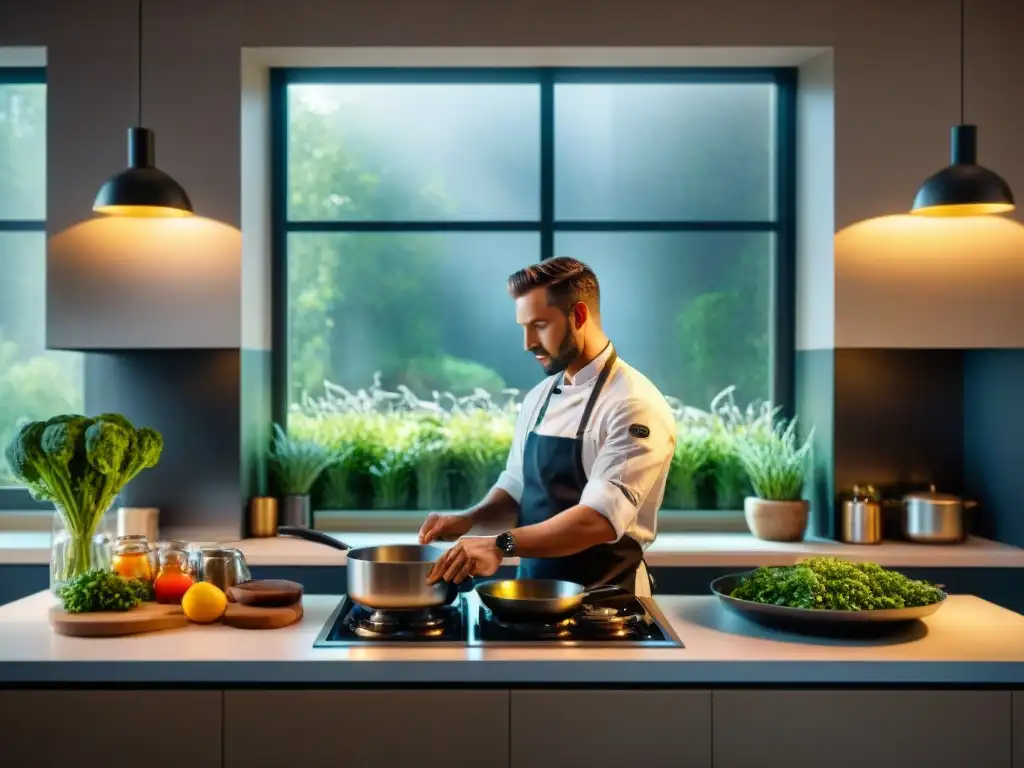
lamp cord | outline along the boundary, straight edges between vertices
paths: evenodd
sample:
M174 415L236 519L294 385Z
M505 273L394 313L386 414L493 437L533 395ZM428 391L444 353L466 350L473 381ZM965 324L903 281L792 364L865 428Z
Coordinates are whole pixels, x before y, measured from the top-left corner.
M967 46L965 42L966 36L964 21L964 6L967 0L961 0L961 125L964 125L964 63L965 53Z
M135 125L142 128L142 0L138 0L138 121ZM963 5L963 0L961 0L961 4Z

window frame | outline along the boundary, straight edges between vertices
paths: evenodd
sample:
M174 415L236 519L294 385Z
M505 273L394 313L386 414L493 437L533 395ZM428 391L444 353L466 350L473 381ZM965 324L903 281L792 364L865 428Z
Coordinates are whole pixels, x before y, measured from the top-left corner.
M553 257L556 231L645 232L770 232L775 235L769 337L770 397L787 418L794 414L796 263L796 67L443 67L363 67L299 68L283 67L270 69L271 287L271 407L273 420L285 426L288 409L289 358L288 353L288 271L287 236L292 232L515 232L536 232L540 235L541 259ZM536 221L293 221L288 219L288 86L295 84L484 84L517 83L540 86L540 215ZM554 86L563 83L617 84L644 83L703 84L771 84L776 85L774 218L762 220L557 221L554 214ZM707 512L697 512L703 530L707 530Z
M23 488L0 486L0 513L16 511L31 511L51 508L49 504L33 499L29 491ZM0 86L31 84L47 85L46 67L0 67ZM47 221L45 217L41 219L10 219L0 218L0 233L15 232L46 232ZM7 446L0 446L1 451Z

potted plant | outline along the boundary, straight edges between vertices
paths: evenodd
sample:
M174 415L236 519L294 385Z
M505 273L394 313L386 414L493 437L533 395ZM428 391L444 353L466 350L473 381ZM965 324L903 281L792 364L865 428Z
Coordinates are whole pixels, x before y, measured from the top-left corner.
M163 436L149 427L137 428L122 414L107 413L93 418L76 414L59 415L44 421L34 421L23 424L6 448L5 455L9 468L36 500L44 500L53 504L55 510L54 535L51 550L51 588L55 591L68 582L93 569L107 567L109 555L95 540L99 526L124 487L143 470L156 466L163 452Z
M808 522L809 502L802 497L813 433L813 427L804 444L798 446L796 436L796 418L786 424L784 419L778 424L744 432L737 442L738 455L749 478L754 494L744 500L745 519L752 533L760 539L772 541L798 541L803 539Z
M334 463L337 458L333 450L317 442L289 437L279 425L274 424L275 439L268 455L268 464L282 502L281 524L311 528L311 512L310 493L314 484L322 472Z
M708 432L700 428L680 425L680 427L667 481L662 507L666 509L679 510L694 510L699 508L699 497L700 483L710 459L710 440Z

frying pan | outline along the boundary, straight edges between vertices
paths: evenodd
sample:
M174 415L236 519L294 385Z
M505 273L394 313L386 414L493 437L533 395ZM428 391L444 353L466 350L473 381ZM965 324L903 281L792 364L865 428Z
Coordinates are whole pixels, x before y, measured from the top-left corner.
M442 548L426 545L387 545L354 549L347 544L321 532L298 526L279 526L278 534L297 537L347 552L347 594L354 602L373 609L396 610L416 610L450 604L457 596L458 586L444 581L428 584L427 578L434 563L443 552Z
M485 582L474 587L481 601L498 619L513 621L556 621L567 618L579 612L585 599L593 595L614 592L629 592L623 588L615 585L603 585L588 590L583 585L569 581L550 579L506 579Z

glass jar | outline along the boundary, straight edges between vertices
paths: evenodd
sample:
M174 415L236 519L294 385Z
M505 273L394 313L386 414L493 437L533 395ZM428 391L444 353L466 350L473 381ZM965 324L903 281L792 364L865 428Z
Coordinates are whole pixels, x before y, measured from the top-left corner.
M130 535L119 537L115 540L111 560L111 569L125 578L134 578L152 584L154 575L151 558L151 547L147 537L143 535Z
M157 574L160 568L160 553L169 549L187 553L188 546L188 542L181 540L172 539L159 541L152 547L150 555L153 573Z
M159 551L159 566L157 574L154 580L154 595L157 602L167 604L180 604L182 598L195 581L194 575L188 552L182 547L166 546Z

